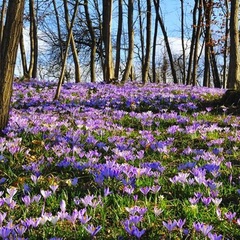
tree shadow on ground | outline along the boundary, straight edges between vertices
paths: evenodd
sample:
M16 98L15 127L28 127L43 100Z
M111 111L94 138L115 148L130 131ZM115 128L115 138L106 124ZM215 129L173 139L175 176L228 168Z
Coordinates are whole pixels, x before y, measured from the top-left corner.
M238 90L227 90L223 95L223 96L217 99L215 99L211 101L203 101L198 103L198 110L206 110L206 108L212 108L211 112L214 113L219 114L223 113L229 115L240 115L240 91Z

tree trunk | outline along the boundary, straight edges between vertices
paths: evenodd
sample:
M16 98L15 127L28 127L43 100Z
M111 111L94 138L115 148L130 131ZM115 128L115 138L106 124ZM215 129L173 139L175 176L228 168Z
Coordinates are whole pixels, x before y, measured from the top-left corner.
M141 6L141 1L139 0L138 3L138 13L139 25L140 41L140 53L139 55L141 63L141 68L143 71L144 62L145 55L144 52L145 46L144 41L145 43L144 39L143 30L143 20ZM143 77L143 72L142 70L142 79Z
M212 43L211 40L211 22L212 8L213 4L212 0L206 1L207 0L202 1L204 2L205 20L205 52L204 63L205 61L204 68L204 73L203 86L210 87L210 48Z
M34 8L34 0L30 0L29 2L30 18L30 48L31 52L30 56L29 75L30 78L36 78L37 76L38 55L38 42L37 29L36 16Z
M225 16L226 14L225 21L225 33L224 46L223 63L223 88L225 89L227 86L227 62L228 48L229 32L229 14L230 16L229 11L228 0L225 0L226 13Z
M74 23L74 21L77 15L78 5L78 1L76 1L74 8L74 12L72 18L68 33L67 41L66 46L64 57L62 65L61 73L59 79L57 88L56 93L54 99L55 100L59 99L61 88L63 81L65 73L66 68L66 64L67 60L69 47L71 42L71 34Z
M159 82L159 79L157 78L156 69L156 52L157 44L158 28L158 21L156 16L155 21L154 31L153 44L152 59L152 71L153 83L155 83Z
M157 1L158 0L153 0L154 2L155 7L158 20L159 23L163 34L166 47L170 63L171 69L173 80L174 83L178 84L179 82L177 78L176 71L174 65L173 58L171 50L168 39L168 37L167 33L165 29L165 26L159 12L159 9L160 7Z
M146 39L146 51L144 63L143 70L143 84L146 84L148 80L148 76L150 63L150 59L151 45L151 0L147 0L147 16Z
M183 58L183 70L182 83L185 84L186 78L186 61L185 46L185 42L184 35L185 37L184 26L184 0L180 0L181 4L181 42L182 46Z
M90 64L91 78L91 82L96 82L96 71L95 64L96 52L97 48L96 41L95 33L93 27L89 12L88 1L89 0L84 0L84 7L87 23L88 28L91 38L91 57Z
M3 36L4 23L6 8L7 7L6 0L3 0L1 9L0 24L0 50L1 48L1 44Z
M134 46L134 37L133 20L133 0L128 0L128 37L129 43L128 56L126 66L122 79L122 83L125 83L130 75L132 67L133 54Z
M212 71L213 79L214 87L217 88L221 88L221 83L219 75L219 73L216 60L215 54L213 46L209 47L211 48L210 51L211 52L210 59Z
M118 0L118 29L117 34L116 51L116 55L115 70L115 74L114 74L116 79L120 78L119 77L120 64L121 58L121 39L122 35L123 19L123 2L122 0Z
M199 42L202 31L202 27L203 16L202 12L203 6L203 1L201 0L197 0L198 16L198 21L196 26L197 30L194 31L195 35L195 37L191 40L193 40L193 44L194 48L193 53L193 62L192 79L192 84L194 87L197 83L197 74L199 58ZM190 69L189 71L191 72ZM191 64L190 62L189 64ZM196 19L196 16L195 17Z
M192 16L193 16L193 25L191 41L190 51L189 55L188 68L186 82L187 85L190 85L192 81L191 80L192 71L192 67L194 52L195 43L196 31L197 23L196 16L198 8L198 4L200 0L195 0L195 4L193 10Z
M57 26L58 43L59 44L60 52L60 63L62 64L64 57L63 42L61 32L60 22L59 15L56 3L56 0L53 0L54 14L56 18Z
M7 126L9 115L10 104L12 92L12 85L13 81L15 64L16 60L18 46L22 27L23 21L24 0L11 0L9 2L3 34L2 42L0 52L0 63L1 61L0 70L0 133Z
M66 24L68 32L68 35L70 35L70 43L73 56L75 71L75 82L77 83L81 82L81 78L80 65L78 57L78 55L74 38L72 31L70 28L71 23L69 21L69 16L68 5L67 0L64 0L64 11Z
M228 82L227 86L228 88L240 90L240 65L239 44L239 28L238 23L239 5L239 1L237 0L232 0L231 2L231 6L230 27L230 58L228 76Z
M112 16L113 0L103 0L103 39L105 51L105 55L104 72L105 72L104 76L106 83L110 83L114 78L113 64L112 53L111 31L112 23Z
M21 30L20 41L20 51L22 63L23 75L24 78L27 78L25 77L29 78L27 63L27 59L26 55L25 46L24 42L23 29L21 29L22 31Z

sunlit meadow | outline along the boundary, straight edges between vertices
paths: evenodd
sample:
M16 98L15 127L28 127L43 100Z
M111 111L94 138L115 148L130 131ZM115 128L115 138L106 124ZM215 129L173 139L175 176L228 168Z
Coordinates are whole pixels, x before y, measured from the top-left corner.
M240 117L228 115L225 107L220 112L210 107L198 107L200 102L219 98L225 91L215 89L174 85L156 85L150 84L143 87L132 84L122 86L98 84L65 84L62 89L61 98L57 101L52 101L57 87L53 83L31 82L27 83L15 83L13 93L9 125L5 131L6 135L0 139L0 236L4 239L166 239L240 239L240 176L239 172L240 158Z

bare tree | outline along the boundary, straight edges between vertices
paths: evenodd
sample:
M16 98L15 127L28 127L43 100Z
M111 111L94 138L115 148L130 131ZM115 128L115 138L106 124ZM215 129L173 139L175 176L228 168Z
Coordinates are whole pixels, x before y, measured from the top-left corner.
M113 60L112 53L112 40L111 36L112 32L111 30L112 26L112 14L113 4L113 0L103 0L103 13L102 32L104 45L105 53L104 73L104 80L108 83L110 83L114 78Z
M152 59L152 82L155 83L159 81L158 77L157 79L156 68L156 57L157 45L158 29L158 22L157 17L155 17L154 30L153 42Z
M229 88L236 89L240 90L240 65L239 44L239 26L238 22L239 16L239 1L237 0L231 0L231 6L230 27L230 59L228 76L228 80L227 87Z
M68 32L68 34L70 37L70 43L73 56L74 63L75 67L75 82L78 83L81 81L81 77L80 66L78 54L74 38L72 30L72 28L70 28L71 22L70 24L69 15L68 4L67 0L64 0L64 12L66 24Z
M204 73L203 86L205 86L209 87L210 85L210 47L212 43L211 40L211 20L212 12L213 2L214 1L210 0L209 1L203 0L204 5L205 25L205 52L204 57L205 55Z
M223 58L223 88L226 88L227 84L227 78L226 80L227 72L227 62L228 48L229 32L229 15L230 15L229 11L228 0L226 0L224 1L225 9L226 9L224 14L225 16L225 34L224 41Z
M148 77L150 62L151 44L151 16L152 18L151 9L152 9L151 4L151 0L147 0L147 15L146 38L146 52L144 61L143 70L143 81L142 79L143 84L146 84Z
M3 32L3 37L1 42L0 57L0 133L7 126L9 115L10 104L12 92L12 85L13 81L15 64L20 36L23 23L24 0L11 0L8 4L8 8L4 27Z
M186 78L186 62L185 45L185 34L184 19L185 21L184 14L184 0L180 0L181 4L181 40L183 56L182 57L183 61L182 59L183 70L182 83L185 84Z
M95 32L93 26L92 21L90 17L89 10L88 0L84 0L84 7L86 18L87 24L91 39L91 61L90 65L91 77L91 82L95 82L96 80L96 69L95 64L96 54L97 46Z
M29 17L27 14L26 19L29 19L30 26L29 31L30 52L29 67L28 64L25 48L25 42L23 29L22 28L20 39L20 50L22 62L23 74L25 79L35 78L37 77L38 61L38 40L37 27L37 23L35 7L35 1L33 0L29 0Z
M121 40L122 36L123 20L123 0L118 0L118 27L117 34L116 49L116 53L115 70L115 74L114 74L116 79L120 78L119 77L119 74L121 58Z
M68 35L67 40L66 47L64 55L64 60L63 58L61 73L59 79L57 88L56 93L54 99L55 100L59 99L61 88L63 81L65 73L66 65L68 54L69 47L71 43L72 34L72 30L76 16L77 16L78 6L78 1L75 2L73 17L72 15L71 23L68 30Z
M173 58L170 46L168 39L168 36L165 27L164 23L161 16L159 12L160 7L159 0L153 0L155 8L157 18L161 28L164 38L164 40L166 47L168 55L171 68L172 74L173 79L174 83L179 83L176 73L175 69L174 64Z
M128 39L129 43L128 52L128 56L126 66L122 79L122 83L125 83L130 74L132 67L133 54L134 46L134 37L133 20L133 0L128 0Z
M3 36L4 25L5 11L6 13L7 1L5 0L3 0L1 8L0 24L0 50L1 48L1 44Z

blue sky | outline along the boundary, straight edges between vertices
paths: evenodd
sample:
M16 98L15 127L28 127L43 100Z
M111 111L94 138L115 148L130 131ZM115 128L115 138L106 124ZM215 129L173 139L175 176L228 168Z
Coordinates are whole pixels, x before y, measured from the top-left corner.
M181 25L180 21L181 9L180 10L181 4L180 0L163 0L161 1L160 1L162 12L165 24L169 37L180 37L180 29ZM185 4L185 8L186 15L185 22L188 23L188 27L191 27L191 15L189 14L191 10L191 9L188 3L183 3Z

